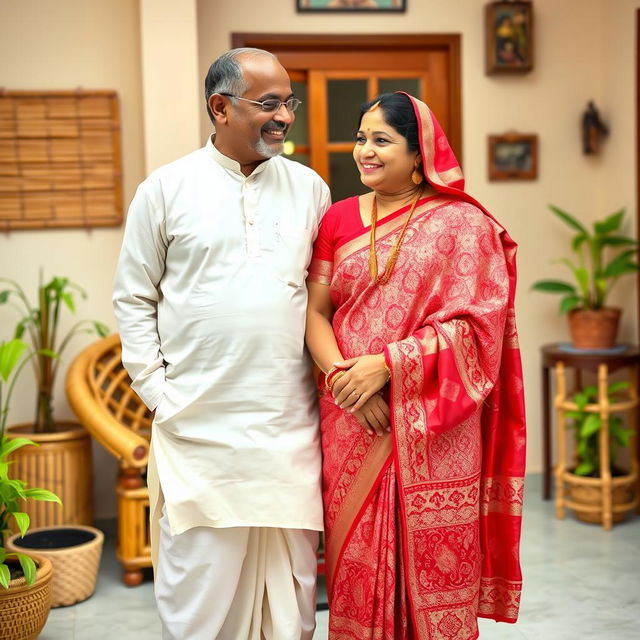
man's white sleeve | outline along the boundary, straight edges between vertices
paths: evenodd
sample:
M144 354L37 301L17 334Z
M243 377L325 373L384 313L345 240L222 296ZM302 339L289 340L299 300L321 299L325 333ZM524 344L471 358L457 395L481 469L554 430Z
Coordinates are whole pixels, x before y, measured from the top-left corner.
M132 380L132 387L150 410L154 410L162 398L165 373L157 322L158 304L160 297L159 284L163 275L168 244L165 229L165 210L159 183L149 179L140 185L129 208L122 247L117 267L114 286L113 303L122 344L122 361Z

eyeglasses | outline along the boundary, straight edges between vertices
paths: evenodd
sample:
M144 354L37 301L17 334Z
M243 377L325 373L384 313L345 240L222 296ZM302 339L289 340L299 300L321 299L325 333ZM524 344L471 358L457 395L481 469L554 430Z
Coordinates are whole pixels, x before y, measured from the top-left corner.
M253 103L254 104L260 105L261 109L266 112L274 112L279 110L282 105L284 105L288 111L294 112L302 102L299 98L290 98L285 101L280 101L276 99L269 99L262 101L257 101L248 99L229 93L219 93L221 95Z

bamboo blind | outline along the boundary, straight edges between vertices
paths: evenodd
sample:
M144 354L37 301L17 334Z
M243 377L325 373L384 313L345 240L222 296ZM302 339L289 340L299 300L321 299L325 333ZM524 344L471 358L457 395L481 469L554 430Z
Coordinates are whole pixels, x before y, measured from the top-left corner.
M120 126L117 96L114 91L0 91L0 230L72 227L112 226L122 223L122 195Z

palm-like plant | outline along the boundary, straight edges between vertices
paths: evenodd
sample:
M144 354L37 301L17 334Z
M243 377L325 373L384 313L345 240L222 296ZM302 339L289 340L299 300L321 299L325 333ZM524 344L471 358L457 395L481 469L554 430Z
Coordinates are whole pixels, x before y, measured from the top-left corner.
M553 205L548 205L552 212L576 232L571 241L571 248L576 257L574 261L567 258L559 260L570 269L576 281L576 285L560 280L540 280L532 285L532 289L561 295L560 314L566 313L574 309L601 309L605 307L607 298L615 284L622 275L637 271L639 267L637 262L638 242L631 238L618 234L625 213L623 209L593 224L593 231L589 231L582 223L568 213ZM615 253L607 262L607 254L611 251Z
M36 567L32 558L22 553L8 553L4 547L4 538L10 531L10 524L13 519L23 537L26 533L30 523L29 515L21 510L22 502L29 499L60 502L59 497L47 489L28 488L22 480L10 478L8 456L17 449L29 445L36 445L30 440L22 437L8 438L5 434L5 430L11 398L18 376L29 361L41 356L54 357L53 353L29 351L27 344L17 337L6 342L0 342L0 585L7 589L11 580L11 572L6 560L15 558L19 561L27 584L32 584L36 575Z
M38 302L36 306L31 305L23 289L16 281L6 278L0 278L0 283L5 283L8 287L0 291L0 304L8 303L15 307L22 316L16 327L15 337L20 339L26 334L29 338L35 354L33 361L38 386L34 429L36 433L53 432L55 427L53 415L52 399L55 379L61 356L74 336L81 333L96 333L102 337L108 335L108 328L102 323L92 320L82 320L76 323L62 336L58 336L59 323L61 311L65 306L70 312L75 313L75 295L86 298L86 292L79 286L67 278L55 277L43 285L41 275L38 291ZM59 356L52 359L52 355Z

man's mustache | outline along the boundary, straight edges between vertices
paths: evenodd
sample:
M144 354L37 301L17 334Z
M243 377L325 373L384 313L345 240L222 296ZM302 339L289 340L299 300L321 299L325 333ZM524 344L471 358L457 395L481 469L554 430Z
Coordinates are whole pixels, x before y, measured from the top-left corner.
M262 127L261 131L265 132L269 130L279 129L285 131L287 130L287 126L285 123L274 121L270 121Z

